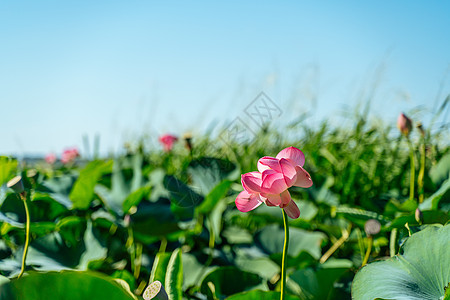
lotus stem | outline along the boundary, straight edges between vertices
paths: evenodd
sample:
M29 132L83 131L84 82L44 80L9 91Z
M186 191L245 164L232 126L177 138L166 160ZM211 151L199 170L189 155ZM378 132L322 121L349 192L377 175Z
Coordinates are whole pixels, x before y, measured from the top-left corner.
M283 249L282 260L281 284L281 298L279 299L283 300L285 299L285 295L286 277L286 259L288 247L289 239L289 228L287 215L284 209L281 211L283 212L283 216L284 232L285 232Z
M142 261L142 255L143 245L140 243L136 243L136 252L135 263L134 276L137 280L139 278Z
M411 237L411 232L408 222L405 224L405 226L408 232L408 236Z
M345 230L344 230L342 234L341 238L338 239L328 250L320 259L320 263L322 264L326 262L331 255L348 239L349 235L349 231Z
M128 232L128 238L126 244L126 246L128 250L130 255L130 259L131 269L134 275L136 272L136 265L135 267L136 259L136 251L134 241L133 231L131 227L129 227L127 228Z
M209 240L208 246L209 248L209 253L207 261L206 261L202 270L198 275L196 281L200 281L203 275L207 268L208 267L209 267L213 260L213 252L215 245L215 235L212 223L209 219L206 220L208 220L210 225L211 225Z
M366 265L368 261L372 248L373 242L373 238L370 234L370 236L368 236L368 246L364 259L362 263L362 266Z
M423 202L424 198L424 177L425 167L426 151L425 138L423 138L423 143L421 144L420 151L421 158L420 159L420 168L418 176L418 188L419 200L419 204Z
M21 270L17 278L21 278L25 270L26 266L26 258L29 246L30 234L30 217L29 210L28 208L26 194L25 196L23 192L20 196L24 204L26 216L26 224L25 243L23 253L22 261Z
M398 231L397 228L393 228L395 229L392 229L390 239L390 257L392 257L396 255L396 251L397 235Z
M411 142L408 136L407 140L410 150L410 164L411 168L410 173L410 190L409 199L411 202L414 198L414 192L415 174L415 167L414 150Z
M205 267L210 267L208 266L212 263L213 257L213 252L215 245L215 234L214 229L212 223L210 219L208 219L211 228L210 231L209 241L208 245L209 249L209 254L208 259L205 264Z
M215 245L215 234L213 226L211 221L209 222L211 227L210 234L209 243L209 247L211 250L212 251L214 249Z

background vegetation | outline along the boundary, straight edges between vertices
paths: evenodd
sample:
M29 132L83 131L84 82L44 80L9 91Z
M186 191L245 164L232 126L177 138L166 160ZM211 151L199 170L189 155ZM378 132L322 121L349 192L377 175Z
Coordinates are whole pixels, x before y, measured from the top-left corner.
M1 282L5 283L0 293L1 299L20 299L23 292L33 300L46 293L46 287L52 287L48 293L92 297L99 299L129 299L141 296L147 285L156 280L161 281L171 299L276 299L279 288L283 234L281 209L263 206L249 213L238 212L233 201L241 189L240 174L255 170L257 160L264 155L274 156L284 147L295 146L302 150L306 157L305 169L311 174L314 184L310 189L294 188L291 193L301 210L300 219L290 220L290 242L288 255L288 290L293 299L350 299L352 280L363 263L370 242L369 262L395 255L405 238L431 224L444 224L449 220L450 198L450 155L448 127L432 124L421 131L415 126L408 139L400 134L395 125L368 121L368 114L355 114L352 126L333 127L324 121L320 126L310 127L302 121L283 128L263 127L253 139L245 143L227 142L206 136L179 139L172 150L167 152L148 147L145 140L134 146L127 146L126 154L115 157L90 159L83 157L65 164L58 161L51 165L43 161L29 164L7 157L0 158L0 185L19 173L24 180L31 217L31 241L26 263L26 275L18 281L25 240L25 211L21 199L9 189L3 188L0 195L0 262ZM365 232L364 226L370 218L380 222L381 230L372 236ZM415 194L410 198L411 171L410 149L413 149Z

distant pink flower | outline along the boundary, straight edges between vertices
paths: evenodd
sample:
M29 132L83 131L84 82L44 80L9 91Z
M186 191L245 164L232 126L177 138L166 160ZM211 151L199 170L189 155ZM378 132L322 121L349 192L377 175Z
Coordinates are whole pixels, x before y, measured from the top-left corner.
M166 134L161 136L160 135L159 142L163 145L164 151L168 152L172 150L173 146L173 144L179 139L175 136L170 134Z
M275 158L266 156L258 160L258 168L259 172L252 172L241 175L241 180L244 190L237 197L235 202L238 209L243 212L247 212L254 209L263 203L269 206L278 206L284 209L288 216L294 219L298 218L300 214L299 208L291 198L288 188L295 186L306 188L311 187L313 183L309 173L303 167L305 160L303 152L295 147L288 147L279 152Z
M412 128L412 120L409 118L403 113L401 113L398 118L397 121L397 126L400 131L403 135L408 136Z
M65 164L72 162L79 156L79 152L78 152L77 148L73 147L74 148L69 148L63 151L61 158L61 162Z
M57 159L55 154L54 153L50 153L45 156L45 161L49 164L53 164L55 163Z

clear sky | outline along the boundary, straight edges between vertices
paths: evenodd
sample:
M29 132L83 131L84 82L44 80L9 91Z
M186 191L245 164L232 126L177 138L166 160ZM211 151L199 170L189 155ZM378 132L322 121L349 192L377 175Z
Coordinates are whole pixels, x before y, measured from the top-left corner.
M96 134L100 135L102 152L118 151L123 143L148 133L153 137L168 132L180 135L187 131L200 133L213 122L223 125L239 116L259 92L264 91L283 111L283 120L288 121L307 111L316 120L341 114L359 102L371 98L373 114L394 122L400 111L410 112L421 105L431 110L450 93L450 1L195 1L33 1L1 0L0 5L0 79L1 129L0 154L32 154L59 153L67 146L82 146L82 136L86 135L92 140Z

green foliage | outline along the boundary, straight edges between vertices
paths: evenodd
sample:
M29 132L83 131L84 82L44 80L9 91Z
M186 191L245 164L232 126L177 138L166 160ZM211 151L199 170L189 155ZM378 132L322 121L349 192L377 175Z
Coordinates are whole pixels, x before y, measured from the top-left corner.
M437 164L433 166L430 170L430 177L432 181L436 184L442 184L442 182L450 178L450 153L448 153L442 157Z
M337 295L334 285L352 266L352 262L347 260L336 260L334 261L330 261L316 268L306 268L295 271L290 275L291 283L291 288L295 294L296 294L302 299L335 299Z
M197 207L197 211L202 214L206 214L211 211L212 211L219 201L225 197L230 187L233 182L228 180L224 180L216 185L206 196L203 202Z
M199 190L201 194L205 196L211 192L219 183L226 179L235 179L239 174L235 164L234 164L228 160L215 158L211 157L202 157L191 161L188 168L188 172L192 177L193 185Z
M262 279L257 275L249 272L243 271L235 267L220 267L208 274L203 280L201 284L201 292L211 299L219 299L225 296L233 295L233 294L244 291L260 284Z
M16 172L17 166L17 161L13 159L4 156L0 156L0 187L13 177L15 172Z
M166 272L165 281L165 285L166 289L169 299L178 300L182 300L182 288L183 274L182 255L180 249L176 249L172 254L167 265Z
M30 300L53 299L76 300L80 299L129 300L133 299L121 286L105 275L88 272L82 272L65 271L61 272L57 272L39 273L33 272L19 279L14 279L8 282L4 283L0 286L0 300L21 300L25 299Z
M257 132L253 140L245 143L227 142L207 136L191 138L191 151L182 148L179 141L171 152L162 153L142 144L123 155L90 161L79 160L72 165L22 164L21 173L30 198L31 242L26 262L27 268L23 278L15 279L20 270L24 240L25 214L22 202L11 190L0 188L0 280L2 297L21 298L24 289L40 292L37 284L51 286L88 299L96 298L98 290L104 288L104 294L97 299L114 299L110 291L119 299L141 298L144 288L156 280L160 281L171 299L279 299L281 254L284 236L281 209L262 205L248 214L239 212L234 205L235 196L241 191L240 174L256 170L257 159L265 155L274 156L286 146L296 146L306 154L305 169L311 174L314 185L309 189L291 188L291 194L301 211L300 219L290 220L290 239L287 263L287 299L349 299L355 273L354 294L376 292L380 287L399 282L388 279L406 268L405 261L420 255L420 274L428 274L435 263L444 266L449 257L448 251L435 252L445 240L443 225L448 223L450 210L449 145L442 142L449 140L444 131L427 131L425 139L414 129L410 137L416 160L421 162L423 142L426 147L423 179L415 177L416 187L413 199L409 199L410 166L408 144L392 126L367 121L367 116L357 116L346 126L331 127L327 122L313 128L304 122L293 123L287 128L276 130L266 127ZM2 184L18 173L17 160L0 156L0 179ZM369 238L363 227L370 219L377 219L381 225L380 232ZM395 287L388 296L381 294L372 296L390 299L398 299L402 288ZM368 249L371 238L372 247L368 257L369 264L358 272ZM401 254L389 260L372 263L396 254L400 247ZM439 297L443 297L442 283L439 287ZM423 203L418 203L419 195L423 195ZM422 167L417 164L416 176ZM47 299L59 298L53 295Z
M290 228L290 242L288 251L288 255L292 257L297 257L303 250L318 260L321 255L321 243L326 238L325 234L318 232L310 232L305 230L294 228ZM284 237L283 228L277 225L268 225L258 234L257 241L260 243L262 248L270 254L282 253L282 249Z
M101 176L109 171L110 173L112 166L112 161L105 162L101 161L91 161L85 168L80 171L80 174L73 187L71 191L69 196L73 204L74 208L81 209L88 209L94 195L94 188Z
M160 252L156 255L152 270L150 277L150 282L159 281L164 286L167 293L170 299L177 300L182 300L183 271L182 256L180 249L177 249L171 253Z
M406 240L401 249L401 254L387 260L383 261L374 262L364 267L357 273L353 284L352 295L354 299L368 300L376 298L391 299L423 299L421 300L441 299L444 297L445 289L450 283L450 274L448 266L450 266L450 257L448 248L450 244L450 225L445 226L429 226L423 230L414 234Z

